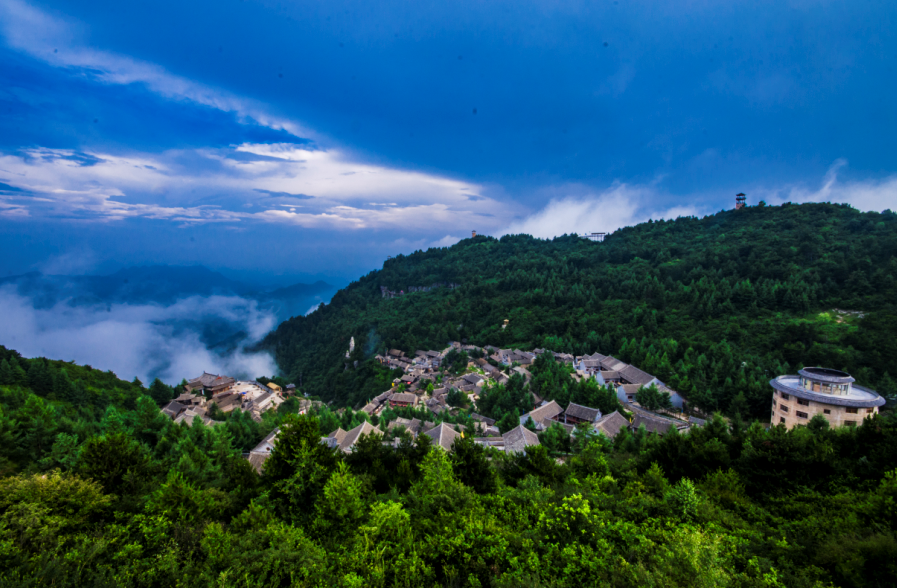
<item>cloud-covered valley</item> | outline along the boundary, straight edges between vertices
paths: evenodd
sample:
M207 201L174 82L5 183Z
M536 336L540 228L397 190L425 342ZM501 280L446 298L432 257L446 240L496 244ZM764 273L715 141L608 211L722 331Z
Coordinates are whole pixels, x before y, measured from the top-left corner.
M274 313L260 308L256 301L235 296L189 297L168 305L107 303L80 304L71 299L57 302L50 307L41 307L9 285L0 288L0 306L5 317L0 323L0 343L29 357L43 356L55 359L70 360L112 372L124 379L140 378L147 385L155 376L170 384L198 376L204 371L251 378L275 374L276 366L270 354L249 352L247 347L258 341L277 324Z

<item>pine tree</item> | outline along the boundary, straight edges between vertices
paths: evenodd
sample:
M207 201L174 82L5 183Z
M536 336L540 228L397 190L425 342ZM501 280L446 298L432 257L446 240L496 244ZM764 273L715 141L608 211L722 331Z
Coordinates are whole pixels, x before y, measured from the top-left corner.
M0 385L10 386L15 384L15 375L9 363L5 358L0 363Z

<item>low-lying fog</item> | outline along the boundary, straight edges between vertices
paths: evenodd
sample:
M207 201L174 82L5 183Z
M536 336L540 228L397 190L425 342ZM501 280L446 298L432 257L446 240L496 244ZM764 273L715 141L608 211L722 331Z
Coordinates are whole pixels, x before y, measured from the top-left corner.
M53 359L70 360L113 372L121 378L131 380L136 376L147 386L155 376L170 384L199 376L204 371L248 378L275 374L276 366L270 354L246 352L246 348L257 342L276 326L277 319L273 311L262 309L257 301L236 296L193 296L168 304L73 304L71 300L60 301L48 307L36 307L32 299L19 294L13 286L5 286L0 289L0 307L4 316L0 324L0 343L28 357L44 356Z

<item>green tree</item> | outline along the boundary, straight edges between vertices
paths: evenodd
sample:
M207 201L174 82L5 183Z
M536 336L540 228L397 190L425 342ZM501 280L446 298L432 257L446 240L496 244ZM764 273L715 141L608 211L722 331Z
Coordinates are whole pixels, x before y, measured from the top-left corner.
M322 444L317 419L309 415L288 415L280 429L275 447L265 464L264 473L264 481L281 516L286 520L296 522L308 521L314 515L314 506L331 475L336 470L339 459L335 451Z
M659 390L656 385L652 384L649 386L639 388L636 394L636 400L640 405L648 410L672 409L672 404L670 394Z

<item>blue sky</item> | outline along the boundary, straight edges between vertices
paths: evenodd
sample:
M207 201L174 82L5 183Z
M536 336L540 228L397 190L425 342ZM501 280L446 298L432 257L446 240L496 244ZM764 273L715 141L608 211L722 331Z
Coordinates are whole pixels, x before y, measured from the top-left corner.
M897 208L897 6L892 2L661 2L605 1L593 2L267 2L224 0L213 2L28 2L0 0L0 238L2 275L34 270L76 274L145 263L200 264L262 279L315 275L347 280L378 266L387 255L452 243L476 230L489 235L523 231L540 236L616 228L650 218L709 213L732 206L735 193L745 191L751 202L834 200L866 210Z

